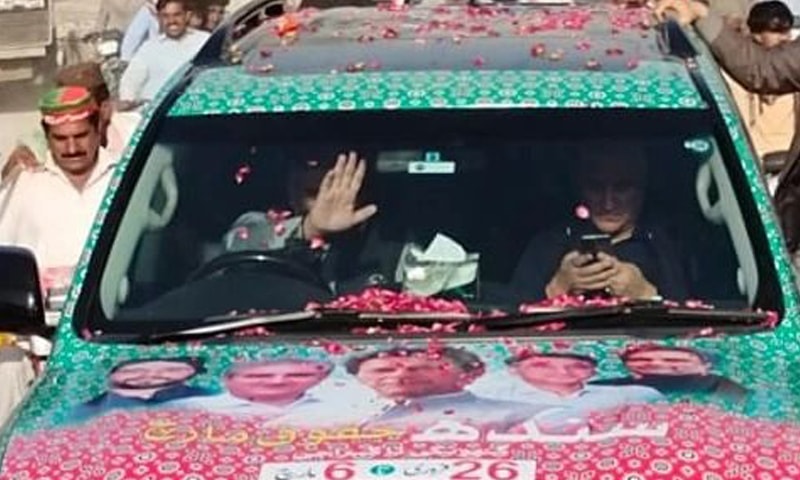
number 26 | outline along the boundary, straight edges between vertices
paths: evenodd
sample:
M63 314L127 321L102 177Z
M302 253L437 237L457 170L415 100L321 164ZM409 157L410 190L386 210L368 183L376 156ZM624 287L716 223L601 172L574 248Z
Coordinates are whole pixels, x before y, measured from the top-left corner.
M516 480L519 476L519 472L517 463L512 461L497 461L486 464L478 461L460 461L455 463L455 471L451 477L451 480L482 480L486 479L495 480Z

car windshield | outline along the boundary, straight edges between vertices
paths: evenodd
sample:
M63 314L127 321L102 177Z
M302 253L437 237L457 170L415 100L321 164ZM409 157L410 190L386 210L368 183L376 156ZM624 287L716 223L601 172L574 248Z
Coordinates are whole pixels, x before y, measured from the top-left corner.
M692 300L735 308L773 308L777 280L757 213L738 159L707 110L478 109L474 110L339 112L167 117L139 147L117 199L125 208L109 242L100 292L101 313L110 322L189 322L259 313L279 314L317 308L404 313L439 311L501 314L518 312L521 304L557 305L566 298L662 298L681 302Z

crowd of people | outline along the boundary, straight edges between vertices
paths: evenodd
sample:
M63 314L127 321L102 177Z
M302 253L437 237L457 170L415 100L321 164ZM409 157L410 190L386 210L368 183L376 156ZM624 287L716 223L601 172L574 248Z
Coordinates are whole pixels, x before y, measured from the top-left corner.
M1 152L3 165L0 187L0 244L28 247L35 253L41 269L64 272L59 282L68 283L115 166L139 120L138 108L153 100L171 76L200 50L210 33L224 17L227 0L160 0L146 3L134 17L123 39L120 56L128 64L121 79L119 98L112 98L100 65L88 63L66 67L56 74L56 87L40 99L41 123L36 132ZM709 4L695 0L659 0L655 6L656 15L674 15L685 24L694 23L724 70L756 151L765 169L775 157L786 160L773 181L774 198L789 249L796 257L800 249L800 138L795 133L800 117L800 41L792 40L794 14L783 2L772 0L757 3L750 8L744 2L713 1ZM618 165L593 162L591 169L581 169L589 177L577 179L594 211L593 225L630 251L616 258L600 253L598 262L574 252L563 257L534 260L525 263L553 262L553 274L541 279L521 269L514 280L527 289L551 297L575 291L605 290L617 295L648 297L660 292L680 297L679 273L658 271L659 258L642 258L636 246L645 228L637 224L639 195L644 172L632 169L621 171ZM374 205L356 209L353 203L364 174L362 164L352 155L340 157L330 171L320 176L314 194L325 201L307 201L308 215L298 219L289 233L311 238L350 228L376 214ZM612 192L620 205L626 206L625 217L606 222L602 215L609 174L628 176L621 191ZM31 368L23 361L14 363L0 362L0 376L9 368ZM18 399L22 392L2 388L0 395ZM526 256L542 255L547 249L532 246ZM274 236L274 231L266 227L265 234ZM0 411L0 423L8 413Z

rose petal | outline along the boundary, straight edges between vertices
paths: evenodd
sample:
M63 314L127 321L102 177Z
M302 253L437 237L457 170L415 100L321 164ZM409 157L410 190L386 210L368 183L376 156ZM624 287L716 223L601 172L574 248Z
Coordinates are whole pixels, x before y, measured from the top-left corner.
M382 33L382 37L385 39L394 39L399 37L399 34L397 30L393 28L389 27L385 27Z
M531 49L531 56L536 58L541 57L546 53L546 48L545 44L541 43L539 43L534 45Z
M601 69L601 65L600 62L595 59L589 59L586 63L586 68L589 70L596 71Z
M315 237L310 240L310 248L313 250L317 250L325 248L327 244L323 238L321 237Z
M591 217L591 213L589 209L586 205L581 204L577 206L576 205L574 213L577 218L581 220L587 220Z
M345 71L349 73L354 73L364 71L366 67L366 63L362 62L352 62L354 63L350 63L345 67Z
M252 172L252 170L250 166L246 164L242 164L237 170L234 178L237 185L243 184L246 179Z

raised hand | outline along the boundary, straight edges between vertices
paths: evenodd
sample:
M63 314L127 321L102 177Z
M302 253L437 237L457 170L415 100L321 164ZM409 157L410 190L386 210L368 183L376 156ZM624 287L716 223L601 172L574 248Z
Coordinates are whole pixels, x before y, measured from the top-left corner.
M351 152L347 155L339 154L335 166L326 174L322 181L317 195L310 210L303 223L303 233L306 238L312 238L345 231L364 222L377 213L377 205L368 205L357 209L356 203L366 172L366 164L364 160L358 158L356 152Z
M658 0L654 10L656 17L663 21L671 16L676 18L678 22L684 25L688 25L701 18L707 15L708 7L701 2L693 0Z

